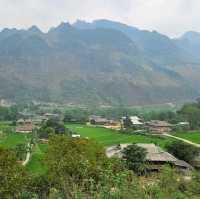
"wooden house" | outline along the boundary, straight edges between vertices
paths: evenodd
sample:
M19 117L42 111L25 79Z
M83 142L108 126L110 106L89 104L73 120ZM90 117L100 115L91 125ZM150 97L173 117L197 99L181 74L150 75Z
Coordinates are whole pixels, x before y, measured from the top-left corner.
M16 132L19 133L31 133L36 127L31 120L25 120L21 119L17 121Z
M193 169L193 167L184 161L178 159L169 153L163 150L158 146L157 146L154 144L138 144L136 145L143 148L147 151L146 160L147 166L147 170L152 172L153 171L158 171L160 170L162 166L167 164L172 166L173 167L178 169L181 171L188 171ZM122 152L123 150L124 149L130 145L131 144L121 144L121 145L110 147L106 149L106 153L107 157L115 157L122 158L123 154Z
M100 116L93 115L89 117L89 123L93 125L105 125L109 123L109 120Z
M148 131L153 133L160 134L169 132L173 129L171 128L174 126L169 123L165 121L153 120L151 121L146 123L146 127Z

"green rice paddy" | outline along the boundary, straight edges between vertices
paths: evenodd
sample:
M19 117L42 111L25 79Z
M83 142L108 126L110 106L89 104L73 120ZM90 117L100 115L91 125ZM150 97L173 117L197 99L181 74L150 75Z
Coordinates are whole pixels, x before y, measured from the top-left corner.
M117 131L110 129L103 128L99 127L93 127L84 125L70 124L65 126L78 134L80 134L82 138L83 137L96 140L96 141L100 143L104 146L109 146L122 143L152 143L162 146L160 147L164 147L167 144L173 140L173 139L155 136L150 135L138 134L131 134L121 133Z
M176 133L173 135L190 141L195 143L200 144L200 132L198 131L194 131L196 132L182 132Z

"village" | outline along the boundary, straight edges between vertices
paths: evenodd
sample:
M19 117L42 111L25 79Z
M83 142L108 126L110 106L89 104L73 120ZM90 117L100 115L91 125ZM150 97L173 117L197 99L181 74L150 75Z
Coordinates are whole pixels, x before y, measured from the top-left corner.
M187 106L197 106L189 104L184 106L176 112L171 112L163 111L156 113L144 115L139 112L137 114L125 113L115 114L116 110L101 113L85 111L85 110L70 109L63 111L53 108L52 110L52 105L35 107L27 106L19 111L14 108L5 106L0 109L2 115L0 125L0 146L10 149L16 153L17 163L27 170L31 175L38 176L46 173L48 166L46 162L46 156L52 143L52 139L59 139L55 146L60 149L56 153L56 157L62 158L59 151L65 150L60 143L62 139L66 140L67 146L72 144L72 146L81 147L86 146L85 150L95 150L90 147L102 147L103 153L111 162L115 160L121 163L127 168L133 171L141 180L150 181L155 181L162 172L164 168L170 168L179 175L187 182L192 181L194 173L199 173L200 167L200 135L197 124L198 117L194 117L191 121L187 115L185 109L188 110ZM69 153L70 158L75 156ZM56 162L61 162L58 158ZM5 119L2 118L5 113Z
M100 129L99 134L101 134L101 129L107 129L112 131L112 133L117 135L121 134L125 134L129 136L133 136L134 141L134 135L143 136L153 136L154 138L158 137L158 139L164 139L168 137L172 137L176 140L181 140L181 138L173 136L173 131L176 129L183 131L189 130L190 126L189 122L185 121L179 122L176 124L171 124L167 121L155 120L145 121L141 118L137 116L123 116L120 120L110 119L97 115L90 115L86 121L81 128L89 128L94 131L94 135L96 130L96 129ZM141 147L147 151L146 160L148 163L148 172L154 172L158 171L165 165L170 165L175 168L187 174L194 169L194 165L197 169L199 162L196 160L200 160L200 156L195 159L196 162L192 165L183 160L178 159L178 158L166 151L158 145L154 143L137 143L137 146ZM52 120L57 122L61 122L64 118L63 114L48 113L44 113L41 115L21 114L21 118L16 121L16 125L15 132L21 134L33 134L33 132L37 132L47 121ZM124 140L121 144L120 141L118 144L110 146L106 146L106 154L109 158L113 157L122 158L122 151L133 143L124 143ZM75 129L71 128L70 136L73 138L85 138L89 139L89 137L86 137L79 133L78 127ZM39 142L48 144L48 137L40 137ZM67 125L73 124L73 125L79 122L75 118L71 118ZM200 147L200 145L191 142L191 144L197 146L195 147ZM187 140L182 139L182 141L187 143ZM28 164L29 160L24 160L27 162L24 164ZM29 158L31 159L31 155Z

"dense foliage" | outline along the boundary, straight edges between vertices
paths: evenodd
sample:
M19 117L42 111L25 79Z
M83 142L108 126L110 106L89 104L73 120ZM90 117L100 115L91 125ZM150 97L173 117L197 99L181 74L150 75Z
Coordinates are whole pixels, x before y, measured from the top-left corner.
M50 119L43 123L43 124L39 130L37 130L38 137L44 139L48 139L50 135L57 134L64 134L69 135L70 133L70 132L65 126L63 122L57 119Z
M132 170L138 174L144 173L145 171L145 167L146 155L147 153L145 149L134 144L132 145L130 145L123 150L123 158L124 158L128 169Z
M0 148L0 198L5 199L9 199L13 198L14 199L16 198L17 199L21 197L21 192L22 194L26 187L26 180L27 182L25 170L18 164L14 152Z
M196 102L196 103L185 104L179 112L178 110L178 114L183 116L186 120L190 122L190 128L193 129L200 129L200 119L199 121L200 115L200 102Z
M200 197L200 190L199 192L200 183L198 174L194 174L190 180L184 180L181 176L171 169L165 167L158 175L151 178L139 177L135 176L133 172L125 167L122 161L115 159L108 159L105 155L104 149L95 142L84 139L73 139L63 135L55 135L50 138L49 145L44 162L48 168L47 173L37 176L33 176L26 172L22 166L16 160L15 154L11 151L0 149L0 198L7 199L58 199L56 198L65 199L130 199L136 198L141 199L196 199Z
M192 163L197 156L199 155L200 151L198 148L192 145L184 143L185 142L178 141L177 141L170 143L167 147L167 149L168 151L179 159L181 160L185 160L187 162Z
M9 107L1 107L0 105L0 121L16 121L18 117L19 113L19 111L17 106L13 106L8 108Z

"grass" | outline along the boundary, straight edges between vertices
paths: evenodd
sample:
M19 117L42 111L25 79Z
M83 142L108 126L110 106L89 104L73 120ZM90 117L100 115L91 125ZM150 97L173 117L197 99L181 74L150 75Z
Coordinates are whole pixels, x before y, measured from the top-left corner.
M0 142L0 146L4 147L5 148L15 148L16 145L21 144L25 144L29 141L30 135L20 134L15 133L11 133L9 134L5 134L1 135Z
M174 136L175 136L186 139L195 143L200 144L200 132L198 131L194 132L183 132L175 133Z
M46 151L48 146L45 144L37 144L33 149L33 150L30 161L26 167L29 172L33 174L42 174L46 172L46 169L44 165L42 160L44 156L45 151ZM30 134L9 133L1 133L0 136L0 146L4 148L10 149L14 149L18 144L26 144L29 142L32 135ZM10 123L8 122L0 122L0 131L5 129L6 128L11 128Z
M33 151L30 162L29 162L27 166L27 170L31 173L36 175L40 174L44 174L46 171L47 170L44 164L43 165L43 161L44 153L46 152L48 145L46 144L38 144L34 147Z
M12 122L10 121L0 121L0 127L5 126L12 126Z
M169 142L173 141L173 139L167 138L162 138L154 136L147 135L133 134L132 135L128 134L120 133L116 131L99 127L92 127L84 125L70 124L71 125L66 125L66 127L79 134L83 137L87 137L91 139L93 139L105 146L109 146L121 143L154 143L162 147L165 147Z

